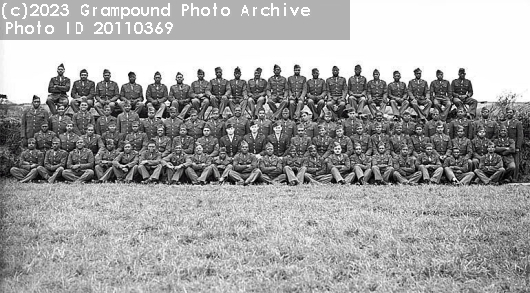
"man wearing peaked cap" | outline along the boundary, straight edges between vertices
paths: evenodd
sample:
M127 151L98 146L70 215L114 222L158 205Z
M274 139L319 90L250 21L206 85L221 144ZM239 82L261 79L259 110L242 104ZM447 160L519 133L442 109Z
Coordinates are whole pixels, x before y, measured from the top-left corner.
M443 79L443 72L437 69L436 74L437 79L431 82L430 87L430 91L433 98L433 104L434 108L438 110L441 115L441 120L446 121L448 115L452 105L451 100L453 95L452 93L452 89L450 84L448 80Z
M241 79L241 71L239 67L236 67L234 71L234 79L230 80L229 84L230 90L229 102L229 106L232 112L236 112L235 111L236 106L240 106L244 117L247 110L247 105L249 98L247 92L248 87L246 81Z
M452 81L451 85L453 97L453 102L458 108L465 105L469 105L468 114L473 118L476 116L477 100L472 98L473 94L473 89L472 84L470 80L465 78L466 73L464 68L460 68L458 72L459 78Z
M422 71L418 68L414 70L415 78L409 81L408 88L408 94L411 101L411 105L421 120L426 120L431 108L432 102L430 98L430 94L428 85L425 80L421 79L421 75ZM424 106L423 110L419 107Z
M91 80L88 79L88 72L85 68L80 71L80 79L74 82L71 90L71 94L72 100L70 104L74 112L78 112L81 101L87 101L89 108L94 107L95 87L95 83Z
M197 73L198 80L192 82L191 87L190 95L192 103L197 111L199 111L198 115L200 119L204 119L205 112L210 104L211 89L212 89L210 82L209 82L204 79L205 75L204 71L200 68Z
M276 119L281 115L282 111L289 103L288 99L289 91L287 79L281 75L281 69L279 65L274 65L274 76L270 77L267 83L267 102L270 108L273 112L273 118ZM275 105L279 103L279 106Z
M120 100L121 100L118 104L121 110L124 111L124 101L129 101L131 109L135 111L139 116L143 110L145 106L143 102L144 98L143 90L142 86L136 83L136 74L133 72L129 72L128 75L129 83L123 84L120 91Z
M49 94L46 102L49 108L52 115L57 113L57 105L62 105L66 108L69 104L67 91L68 93L70 90L70 79L64 76L65 69L63 64L60 64L57 68L57 76L50 79L48 90Z
M257 118L259 113L257 112L262 108L266 101L267 91L267 81L261 77L262 70L261 68L257 68L254 73L254 78L249 80L247 84L248 84L248 90L247 94L249 98L248 97L248 102L250 113L254 117L252 118Z
M162 78L160 73L156 72L154 76L154 80L155 82L149 85L146 91L146 95L147 107L154 107L156 111L155 117L160 119L163 117L166 107L167 107L166 102L168 99L168 90L166 85L161 83Z
M334 75L326 80L326 86L328 90L327 105L328 110L332 112L335 119L341 119L346 105L347 88L347 82L345 78L339 76L339 69L337 66L333 66L332 73Z
M116 82L111 81L111 73L107 68L103 72L103 81L98 82L96 86L95 101L96 99L95 108L97 112L98 112L99 116L104 116L104 108L106 105L110 105L112 113L115 113L115 108L117 102L120 97L119 88Z

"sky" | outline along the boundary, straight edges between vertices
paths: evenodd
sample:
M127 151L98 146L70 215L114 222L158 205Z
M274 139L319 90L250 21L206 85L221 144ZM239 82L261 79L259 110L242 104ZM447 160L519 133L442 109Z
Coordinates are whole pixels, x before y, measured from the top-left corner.
M331 76L331 68L336 64L340 69L340 75L347 78L354 74L354 65L359 64L363 67L363 73L370 81L374 69L380 69L381 79L391 82L394 69L401 72L403 81L407 82L414 77L413 70L418 67L423 70L422 78L430 82L435 79L435 73L438 68L444 72L444 78L451 81L457 77L458 69L462 67L466 69L468 79L472 81L476 100L482 101L495 101L497 96L508 91L520 94L518 101L530 102L530 42L528 37L530 25L530 0L507 0L503 1L485 0L449 0L445 1L423 0L351 0L350 40L346 41L4 41L0 40L0 94L7 94L10 100L17 103L28 103L34 94L46 98L48 83L51 77L56 76L56 67L63 62L66 69L65 75L73 81L79 79L79 70L87 69L91 80L97 82L102 80L103 69L110 69L113 78L120 86L128 81L127 72L134 71L137 75L137 80L146 90L157 70L162 74L162 82L169 86L175 83L176 72L183 72L187 85L196 79L197 68L205 70L207 79L214 79L214 68L220 65L224 70L224 77L231 80L235 66L241 67L243 79L252 79L255 68L263 68L262 78L271 77L274 64L280 65L284 76L292 76L294 64L302 65L302 75L311 78L311 68L319 68L322 79ZM317 20L314 27L307 27L320 34Z

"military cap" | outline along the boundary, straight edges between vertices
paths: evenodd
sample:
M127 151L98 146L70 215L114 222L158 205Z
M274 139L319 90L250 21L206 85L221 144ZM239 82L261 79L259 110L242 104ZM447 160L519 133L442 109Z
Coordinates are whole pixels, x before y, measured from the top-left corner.
M355 142L354 144L354 148L358 147L362 147L360 143L359 142Z
M502 124L499 126L499 131L503 130L507 130L507 129L506 125Z
M161 129L164 130L164 128L165 130L164 125L161 124L157 126L157 130Z
M197 74L204 74L204 71L202 69L198 69Z
M80 74L86 73L87 75L88 73L89 72L85 69L82 69L80 72Z
M180 76L178 75L182 76L184 75L180 72L177 72L176 77Z
M140 122L136 120L131 123L133 127L134 126L136 125L137 127L140 123Z
M410 116L411 115L410 111L407 110L403 112L403 116L408 115Z
M43 123L42 121L41 126L44 125L49 126L48 122L46 121L44 122Z
M490 140L488 144L488 146L495 146L495 142Z
M338 147L336 146L341 147L340 143L335 141L334 143L334 147Z
M312 71L312 73L317 73L320 71L316 68L313 68Z
M378 73L379 73L379 70L378 69L374 69L373 74Z
M114 139L113 138L110 138L106 139L105 143L108 145L109 144L114 144Z
M131 104L129 100L126 99L123 103L123 105L130 105Z
M198 147L199 147L203 148L202 144L198 141L196 141L195 144L196 149Z
M255 71L256 72L261 74L262 73L262 69L258 67Z
M306 114L304 115L310 115L311 113L307 110L305 110L301 112L301 116L302 115Z
M309 146L308 149L310 151L316 150L316 146L312 144L312 145Z
M272 125L273 128L275 128L279 126L280 127L282 127L281 123L280 123L277 121L275 121Z
M485 107L484 106L481 110L481 112L485 112L488 111L489 112L490 111L489 108Z
M266 150L268 148L274 148L273 144L271 142L267 142L267 144L265 146Z
M358 65L355 65L354 69L361 69L361 65L357 64Z
M414 71L414 74L419 73L421 73L422 72L420 68L416 68Z
M131 145L131 142L128 140L126 140L123 142L125 147L125 145Z
M176 112L177 111L176 107L172 106L170 108L169 106L169 111L172 112Z
M282 113L287 112L289 112L289 109L288 108L284 108L282 111Z
M158 70L156 73L155 71L154 77L158 76L156 75L161 76L161 74Z
M485 127L481 125L477 127L477 132L481 131L485 131Z
M36 139L34 138L29 138L27 141L29 144L30 142L35 143L36 141Z
M434 147L432 143L429 142L425 144L426 149L428 147L432 147L430 148Z
M234 127L231 123L227 123L226 125L226 129L234 128Z
M242 146L248 146L248 142L244 140L242 140L240 144Z
M110 74L111 73L108 69L104 69L103 72L103 74L109 73Z
M393 72L393 75L398 74L400 74L400 72L396 70L396 71Z
M460 68L458 72L459 74L463 73L464 75L466 73L464 68Z
M61 68L65 69L65 67L63 63L62 63L56 68Z
M84 138L83 140L82 136L79 136L77 140L76 139L76 143L81 141L82 142L84 143Z
M457 131L464 130L464 126L460 125L457 126Z
M186 129L187 131L187 128L185 124L181 124L179 128L180 129Z
M239 73L241 73L241 69L238 67L237 66L234 70L235 75L237 73L241 74Z
M52 143L59 142L60 144L60 139L56 137L55 136L52 140Z
M322 124L319 124L318 126L319 130L322 129L326 129L326 126Z
M281 68L279 65L275 64L273 68L274 70L278 69L282 69Z
M152 139L148 141L148 145L153 144L154 144L156 145L156 141Z
M116 126L116 120L111 120L108 122L108 126L112 126L110 125Z
M195 114L197 114L198 113L196 109L191 109L189 112L190 115Z
M256 121L252 120L251 122L250 120L249 127L250 127L254 125L258 125Z
M234 110L238 110L237 109L241 110L241 106L240 105L236 105L234 108Z
M215 72L220 71L222 71L221 67L216 67L215 70Z
M218 108L213 108L212 107L211 112L217 112L218 114L219 110Z
M296 69L300 69L301 68L300 65L297 64L295 65L294 66L295 71Z
M303 124L298 124L297 127L298 130L305 130L305 128Z
M226 147L220 147L219 150L219 154L223 153L226 154Z
M175 145L175 149L182 149L182 145L179 143Z
M131 71L131 72L128 73L128 77L135 76L137 75L135 73Z
M377 111L375 114L375 116L383 116L383 113L381 111Z
M332 116L332 112L330 111L324 111L324 115L327 116Z
M86 127L87 129L90 128L94 128L94 125L92 124L88 124Z
M205 129L211 130L211 127L207 124L205 124L203 128L203 132Z
M39 99L40 101L40 97L36 96L38 95L33 95L32 100L36 100Z
M454 147L451 149L456 150L460 151L460 148L457 146L453 146Z
M402 150L406 148L408 149L408 145L406 143L402 143L400 149Z
M438 113L439 115L439 110L436 108L435 107L432 111L432 113Z
M348 113L350 112L354 112L355 110L349 103L347 106L346 104L345 111L347 111Z
M438 69L436 72L436 75L440 74L444 74L443 73L442 71Z
M376 122L375 124L374 122L374 127L382 127L382 123L378 122Z
M444 126L443 122L441 121L437 121L435 125L436 125L436 127L440 126Z
M339 68L337 66L333 66L332 70L339 70Z

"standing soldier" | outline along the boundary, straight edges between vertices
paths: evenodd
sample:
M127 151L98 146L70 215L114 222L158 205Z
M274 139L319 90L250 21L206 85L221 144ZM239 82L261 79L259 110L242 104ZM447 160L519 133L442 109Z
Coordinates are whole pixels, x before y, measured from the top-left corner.
M174 148L178 145L181 145L182 149L185 154L189 155L193 154L194 151L195 139L187 134L187 128L184 124L180 126L180 129L179 136L174 137L172 141L172 148Z
M231 96L231 90L230 85L228 80L222 78L222 69L216 66L215 71L216 78L211 80L210 81L211 90L210 99L213 108L218 108L222 113L228 104L228 97Z
M469 105L468 114L474 119L475 115L476 117L477 100L472 98L473 94L473 89L471 81L465 78L466 74L464 68L460 68L458 74L459 78L452 81L451 86L453 93L453 102L456 107L462 107L465 105Z
M350 157L350 164L353 170L345 179L346 183L353 184L355 180L357 185L365 185L369 180L372 174L371 167L371 158L364 153L363 154L362 148L360 144L356 144L354 148L354 153Z
M343 120L341 124L344 129L344 134L349 137L352 136L355 132L358 124L362 124L362 123L359 118L358 120L356 117L355 109L350 105L348 104L345 109L347 111L348 117L347 119Z
M111 72L107 69L104 69L103 74L103 81L98 82L96 86L96 90L95 99L96 99L95 108L99 115L102 116L104 115L103 110L105 105L109 105L113 113L115 113L115 107L118 100L120 96L119 88L116 82L110 80L111 76Z
M390 184L390 180L393 176L394 171L393 162L392 156L388 152L385 143L381 143L376 146L378 151L375 155L372 156L372 162L371 166L373 175L375 180L375 184L380 184L388 185Z
M211 89L211 85L208 81L204 80L205 72L200 68L197 73L198 80L193 82L192 81L190 96L192 100L192 105L199 113L199 118L204 120L204 115L210 103Z
M147 107L154 107L156 111L155 118L162 118L166 108L166 102L168 98L168 90L165 84L161 84L161 78L162 80L161 74L157 71L154 76L154 83L147 86L146 95Z
M161 155L157 149L155 141L149 141L147 149L140 153L138 170L142 177L143 178L142 183L144 184L155 183L159 181L160 174L162 170Z
M76 148L70 152L68 158L66 167L67 169L63 171L62 175L65 180L69 181L83 183L90 182L94 175L94 171L92 170L94 166L94 156L92 152L88 149L84 147L84 141L80 136L76 143Z
M42 167L44 163L44 154L40 151L35 148L36 144L36 140L33 138L28 138L27 143L28 148L21 153L19 167L12 167L10 170L11 175L22 183L26 183L31 181L35 179L39 176L39 171L38 167Z
M102 140L100 135L94 133L94 126L92 125L88 125L86 133L80 137L84 140L84 145L87 149L91 150L94 155L98 153L99 150L105 148L105 144Z
M79 135L84 135L89 124L90 125L95 125L95 121L94 117L88 110L88 104L85 100L80 103L80 107L78 112L74 114L72 119L74 124L74 131Z
M282 131L286 136L291 137L295 136L296 134L296 124L293 120L289 119L289 109L285 108L282 111L281 115L281 119L278 119L276 122L282 125Z
M221 148L225 148L228 155L230 157L234 158L235 154L238 153L240 144L242 142L243 138L239 136L235 135L235 129L233 125L229 123L227 124L226 125L226 133L228 134L220 138L219 145Z
M68 122L66 125L66 132L63 134L59 135L59 136L61 143L61 148L69 153L70 152L75 148L77 141L80 137L72 130L74 130L74 126L73 122Z
M319 78L319 70L316 68L312 69L312 74L313 78L307 81L306 86L307 90L306 99L307 106L308 106L312 113L312 118L315 122L319 119L322 113L322 110L326 104L325 99L327 95L327 89L326 82L321 78Z
M253 118L257 118L259 113L258 112L262 108L266 101L267 93L267 81L261 77L262 70L261 68L257 68L254 73L254 78L248 81L248 103L250 110L252 116L253 114Z
M423 129L423 127L420 123L415 126L416 128L416 134L411 136L412 153L414 157L418 157L420 154L425 152L426 146L428 143L432 143L430 138L425 136Z
M49 183L54 183L56 180L61 178L63 172L66 165L68 156L68 152L64 150L60 149L60 139L55 137L52 141L52 149L48 150L45 155L44 160L44 172L41 172L41 174L45 174L48 176L43 176L43 178L47 179Z
M524 140L523 129L521 121L515 118L515 110L509 107L506 111L506 122L503 124L506 126L509 138L515 140L515 151L514 156L515 164L514 179L518 181L519 175L519 171L521 155L521 149L523 145Z
M474 171L478 178L476 181L481 182L486 185L492 184L497 185L502 178L505 171L503 167L503 160L501 156L495 153L496 146L494 142L490 142L488 146L488 153L480 159L479 168Z
M394 170L393 177L394 181L400 184L405 184L416 185L422 177L422 171L416 171L416 159L410 155L410 151L407 145L403 144L401 147L400 155L396 156L394 162Z
M481 117L477 120L474 121L474 124L475 134L479 132L478 131L479 127L480 127L484 128L485 132L485 137L490 140L495 139L498 137L499 128L499 124L495 120L490 117L490 111L487 107L483 107L481 110Z
M178 113L176 108L172 106L169 109L169 111L170 117L164 120L163 122L164 128L165 126L166 136L167 136L171 139L179 135L180 130L180 126L183 124L183 120L181 119L177 116Z
M140 121L140 131L146 133L148 140L150 140L157 136L157 130L159 126L163 126L163 124L161 120L155 117L155 108L151 107L148 107L148 118L144 120Z
M513 181L514 177L514 173L516 169L515 161L513 156L515 155L516 144L514 140L508 136L508 132L506 127L503 124L500 128L499 137L495 141L496 148L495 152L501 156L503 160L503 167L506 168L502 178L504 183L509 183Z
M183 125L185 125L188 131L188 134L196 140L202 136L203 134L203 127L204 129L206 123L202 120L198 119L197 111L195 109L191 109L193 110L190 110L190 117L185 121Z
M290 114L291 119L298 120L300 117L300 113L304 105L305 98L307 91L307 81L306 77L300 75L301 69L300 65L294 65L294 75L289 77L287 81L288 83L289 106Z
M204 154L202 145L196 143L195 150L195 154L188 156L188 166L185 170L186 174L191 181L193 185L206 185L208 178L212 175L213 169L211 163L211 157L206 154Z
M88 73L86 69L82 69L80 72L80 80L75 81L73 85L71 90L71 94L72 100L70 104L74 112L78 112L81 101L87 101L90 108L94 107L95 87L95 83L88 79Z
M56 108L57 105L63 105L66 109L69 104L67 92L70 91L70 79L64 76L65 68L63 64L60 64L57 68L57 76L50 79L48 90L49 93L46 103L48 106L52 115L57 113Z
M381 132L387 135L391 135L391 125L388 121L384 119L383 114L381 111L376 111L375 114L373 122L369 124L366 130L368 134L372 135L376 133L375 128L376 124L380 124L382 128Z
M140 119L138 113L134 112L131 112L131 106L130 101L126 100L123 103L123 113L119 114L117 118L117 126L118 132L119 132L124 135L126 135L130 133L132 133L132 126L135 121L139 123Z
M305 130L304 126L300 123L297 128L298 130L298 135L296 136L291 139L291 147L295 147L296 153L300 156L307 156L308 154L308 149L311 144L312 144L312 140L311 137L308 137Z
M404 133L411 136L415 134L416 132L416 124L412 119L411 115L409 111L404 111L403 115L402 119L403 117L402 125L403 123L403 133Z
M261 175L261 172L258 165L258 161L255 155L248 153L248 145L245 141L241 141L241 152L235 155L233 162L233 169L228 174L228 178L233 181L238 185L248 185L253 183L260 179Z
M373 117L375 117L375 113L380 111L384 112L388 104L387 91L387 86L386 82L380 79L380 73L378 69L375 69L373 72L374 79L368 82L366 87L368 107ZM380 106L380 110L376 109Z
M425 152L421 153L417 158L416 163L416 168L422 172L423 183L439 184L442 175L444 170L442 164L440 160L440 156L435 152L431 143L427 143L425 147Z
M48 122L44 122L41 126L41 131L40 131L36 133L34 138L36 139L37 149L42 151L45 152L51 148L52 144L52 140L57 137L57 134L52 131L49 131L49 126Z
M180 119L184 120L188 112L192 105L191 102L191 97L190 95L191 91L191 87L188 85L183 83L184 78L182 73L178 72L176 75L177 84L171 86L170 88L168 100L171 104L170 103L171 107L175 108Z
M407 87L405 83L400 81L401 75L399 71L394 71L393 74L394 81L388 84L388 95L394 116L399 118L403 116L404 112L409 108L409 99L408 94Z
M215 137L211 135L211 131L210 127L206 125L203 129L203 136L197 139L197 144L200 144L203 148L203 152L207 155L213 158L217 157L219 153L219 140Z
M224 183L230 171L233 170L232 159L231 157L227 156L226 148L222 147L219 150L219 156L214 159L213 162L213 172L214 178L218 179L218 183L220 184Z
M347 154L343 151L340 142L333 142L333 152L330 156L326 158L327 167L336 183L344 184L346 183L344 177L346 177L351 168L350 160Z
M355 71L355 75L350 77L348 81L348 87L349 103L357 114L361 115L364 109L367 98L367 79L361 75L362 69L360 65L356 65L354 69Z
M165 174L167 179L168 184L173 185L179 185L182 183L183 175L185 170L188 166L189 162L188 157L185 153L182 152L182 145L176 145L173 149L172 153L164 157L161 162Z
M133 121L132 124L132 132L126 135L125 140L131 143L133 150L134 150L140 153L141 152L148 148L147 147L148 140L147 136L144 132L140 132L140 125L139 121Z
M131 143L126 141L123 147L124 151L117 156L112 162L113 166L112 168L118 182L129 183L133 181L134 177L137 172L139 159L137 151L133 150Z
M133 72L128 72L129 83L122 85L120 93L120 97L121 101L118 104L123 112L124 110L124 106L126 101L130 102L131 109L135 111L139 115L143 110L145 106L143 102L144 99L142 86L136 83L136 74Z
M449 81L443 79L443 73L440 69L436 71L437 80L432 81L430 85L430 91L432 95L432 99L434 108L438 109L439 113L441 113L441 120L446 121L448 115L451 109L452 103L452 96L453 98L452 88Z
M333 113L329 110L324 112L324 120L319 123L319 126L323 126L326 130L328 135L332 138L335 138L336 134L336 130L340 125L336 122L332 120Z
M32 101L32 108L24 110L21 119L21 132L22 146L25 147L29 138L34 138L35 133L39 131L43 123L48 123L49 118L49 114L45 109L41 107L40 98L34 94Z
M454 148L452 151L452 155L446 158L443 165L446 177L452 184L457 185L469 185L475 176L475 173L469 170L468 161L464 157L460 156L460 152L459 148Z
M120 153L114 148L115 144L112 139L108 139L105 143L105 147L101 148L97 153L95 157L95 172L98 182L102 183L106 183L112 178L114 174L113 169L113 161Z
M66 132L66 125L68 122L72 122L71 117L66 115L65 114L65 108L62 104L57 107L57 114L54 115L49 118L50 123L52 131L56 133L58 135L62 134Z
M408 88L408 94L411 101L411 105L417 114L420 119L426 120L432 106L432 102L430 98L430 94L428 85L426 81L421 78L422 71L418 68L414 70L415 79L409 81ZM423 110L420 109L420 106L424 106Z
M273 118L276 119L281 115L283 110L288 104L288 95L289 91L287 79L281 75L281 69L279 65L274 65L274 76L270 77L267 83L267 103L273 113ZM280 104L278 108L276 105L276 102Z
M241 71L239 67L236 67L234 71L234 77L229 83L230 90L229 88L230 95L229 100L229 106L232 112L236 112L235 111L236 106L240 106L244 114L246 117L247 105L249 99L247 93L248 86L246 81L241 79ZM251 117L254 115L251 113Z
M327 103L327 107L333 114L334 118L338 119L342 118L343 112L345 108L346 102L346 98L348 86L345 78L339 76L339 69L336 65L332 69L332 76L326 80L326 84L328 91Z

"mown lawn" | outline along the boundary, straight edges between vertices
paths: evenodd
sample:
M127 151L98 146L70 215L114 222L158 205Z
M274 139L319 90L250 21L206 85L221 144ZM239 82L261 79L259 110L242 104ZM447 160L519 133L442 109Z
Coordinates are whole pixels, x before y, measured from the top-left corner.
M1 292L236 292L314 292L318 291L437 292L530 292L530 188L521 186L481 187L419 186L415 187L395 186L386 187L306 186L298 187L276 186L156 186L112 184L71 185L19 184L9 180L1 180L1 236L2 256L0 266Z

